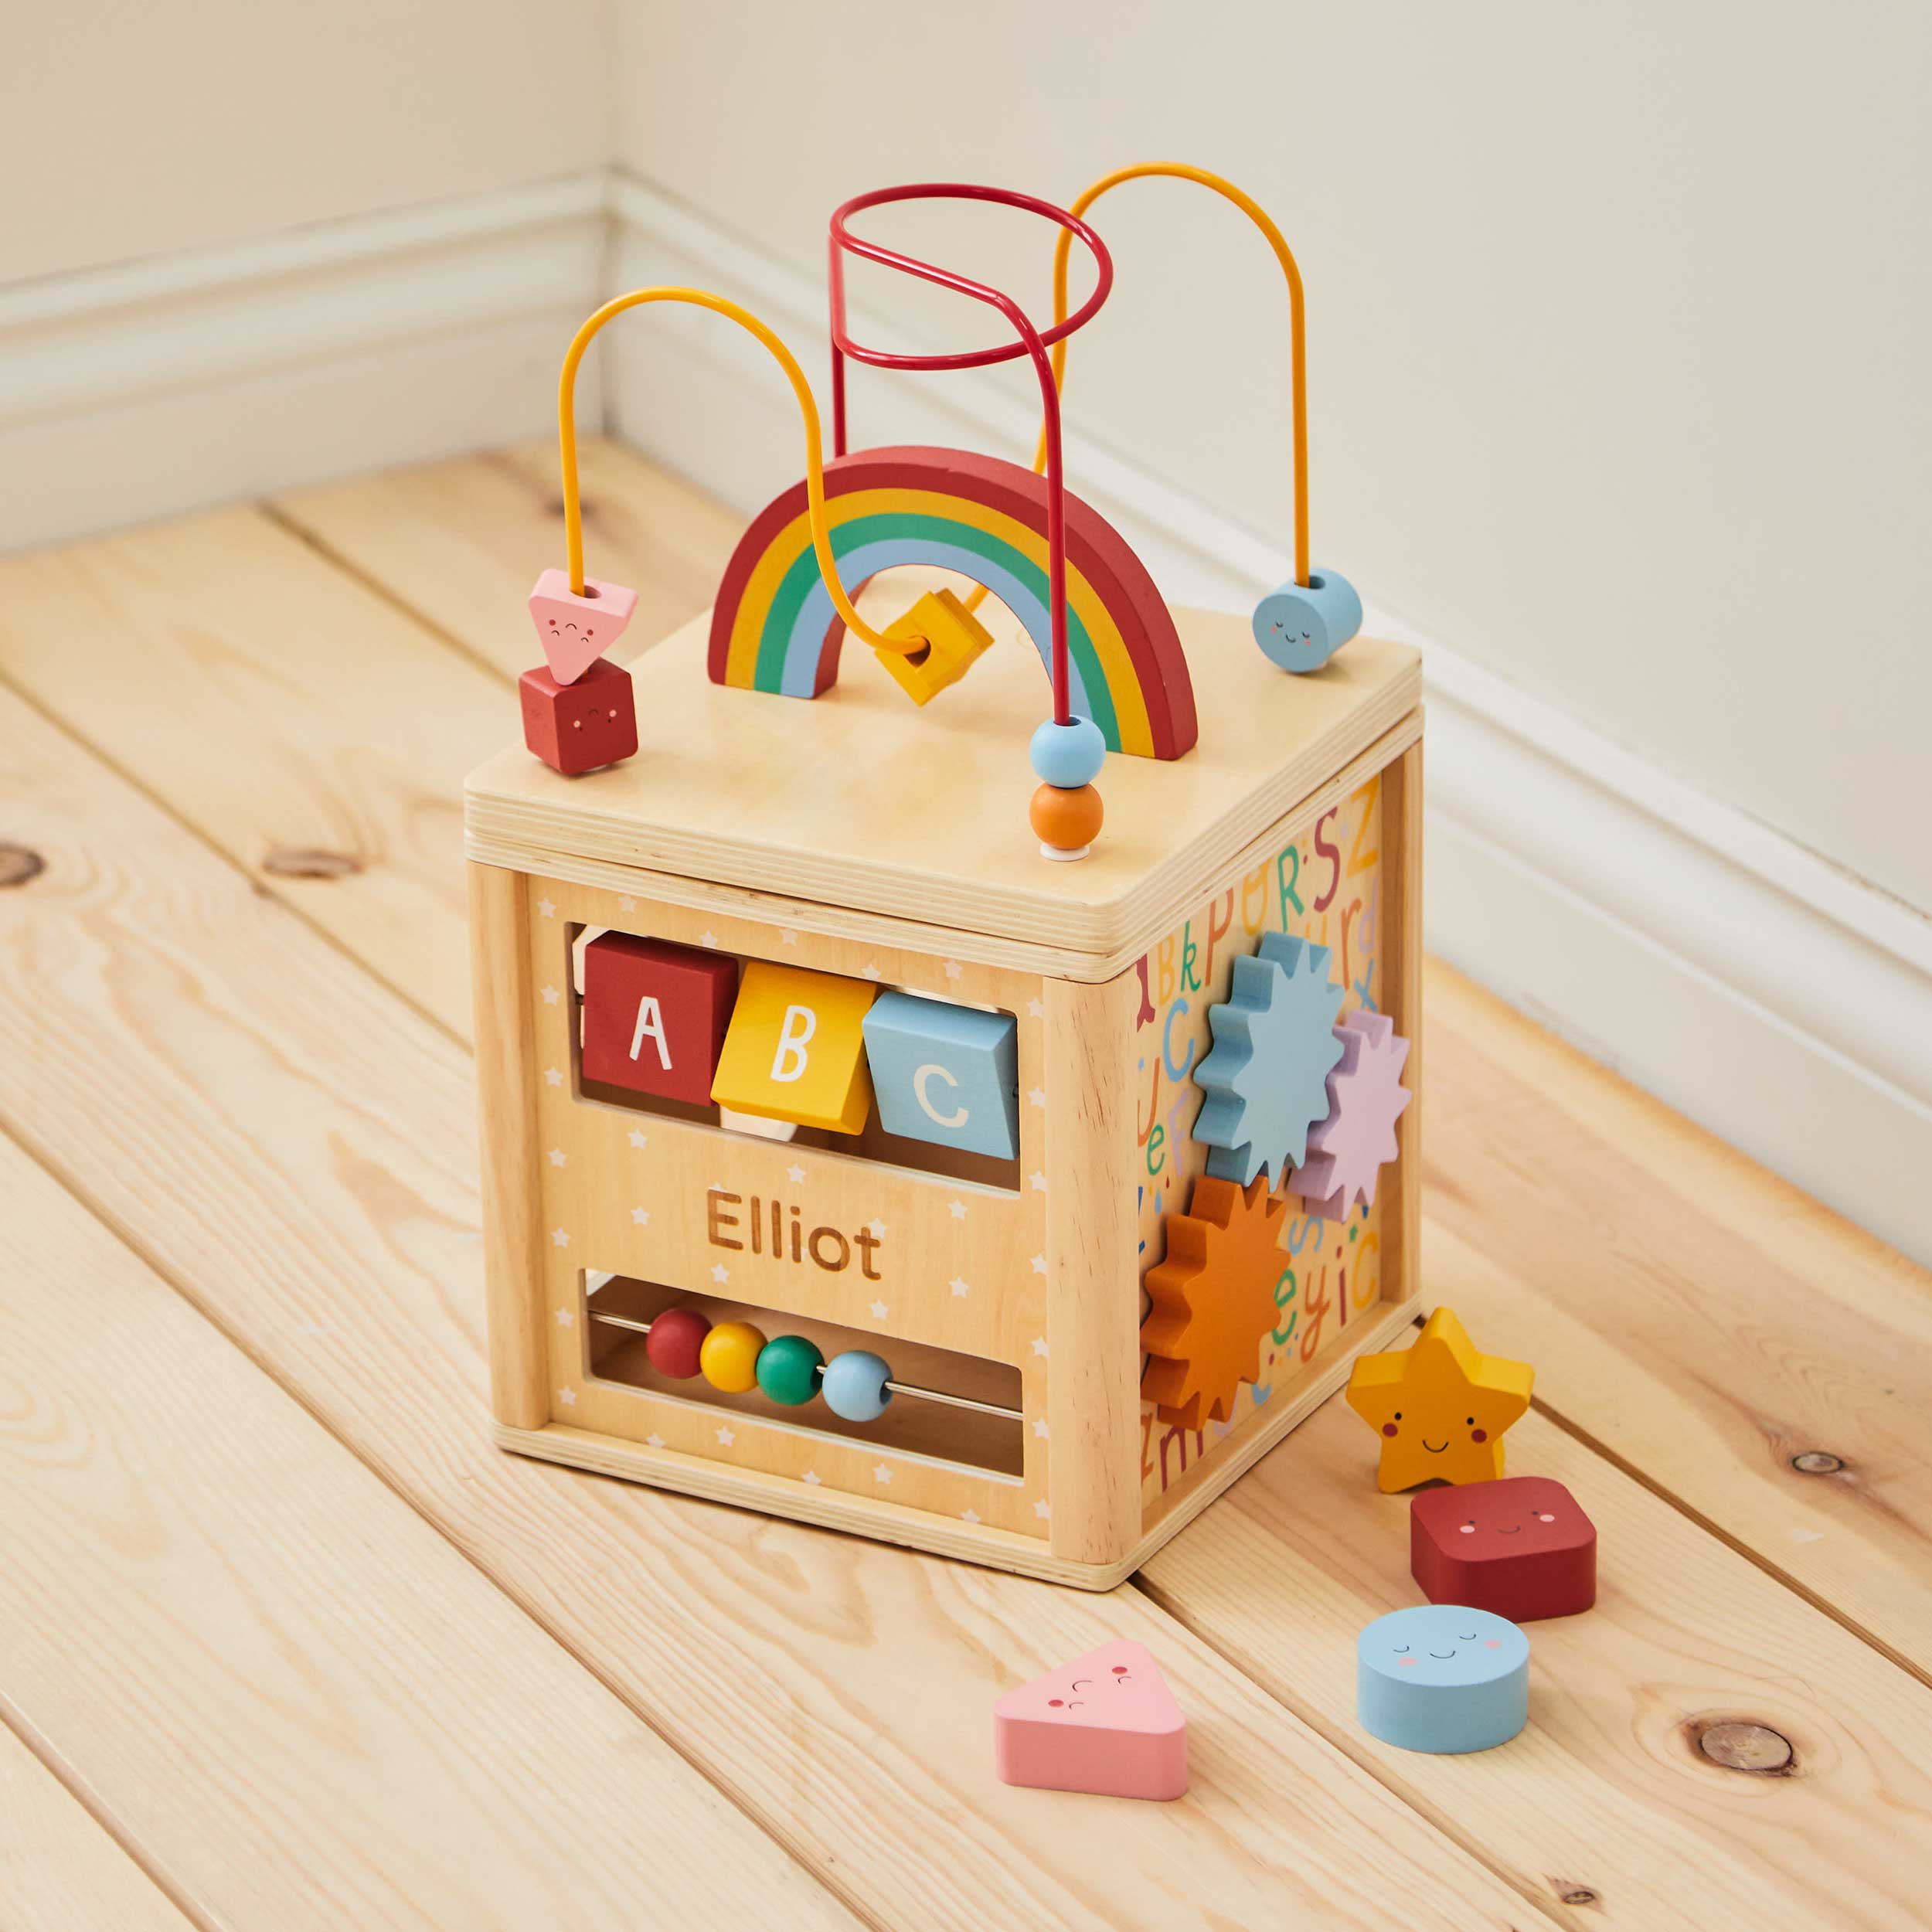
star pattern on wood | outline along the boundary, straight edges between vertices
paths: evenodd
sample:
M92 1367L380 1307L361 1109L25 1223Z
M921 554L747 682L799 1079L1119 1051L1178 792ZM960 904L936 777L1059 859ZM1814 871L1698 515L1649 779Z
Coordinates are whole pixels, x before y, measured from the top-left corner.
M1280 1318L1275 1294L1289 1260L1280 1245L1287 1217L1287 1201L1271 1193L1263 1175L1241 1185L1204 1175L1194 1182L1187 1213L1166 1216L1166 1256L1145 1277L1151 1306L1141 1329L1143 1349L1149 1358L1142 1382L1142 1396L1155 1404L1161 1420L1191 1431L1203 1428L1209 1418L1230 1423L1240 1383L1256 1379L1261 1338Z

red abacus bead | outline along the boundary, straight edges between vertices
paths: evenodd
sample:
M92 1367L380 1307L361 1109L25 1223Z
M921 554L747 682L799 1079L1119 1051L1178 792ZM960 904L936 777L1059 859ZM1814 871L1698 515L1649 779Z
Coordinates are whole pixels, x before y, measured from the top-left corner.
M669 1379L689 1379L699 1373L701 1346L711 1327L706 1317L689 1308L672 1308L654 1318L645 1339L645 1352L652 1366Z

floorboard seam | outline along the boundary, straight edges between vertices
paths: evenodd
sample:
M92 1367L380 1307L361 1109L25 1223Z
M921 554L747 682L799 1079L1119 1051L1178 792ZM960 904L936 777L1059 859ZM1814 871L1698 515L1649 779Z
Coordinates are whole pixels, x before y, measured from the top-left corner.
M523 1617L760 1832L780 1848L804 1876L818 1883L872 1932L893 1932L865 1900L853 1896L747 1803L730 1783L720 1780L598 1665L583 1655L522 1593L495 1574L477 1553L403 1487L381 1461L374 1461L337 1427L299 1388L233 1331L163 1258L153 1253L125 1221L27 1138L17 1119L0 1118L0 1132L92 1216L213 1331L457 1553L489 1586L506 1598ZM7 1718L9 1706L0 1692L0 1719ZM195 1924L218 1932L206 1919L196 1915ZM36 1750L57 1776L56 1765Z
M197 1932L224 1932L219 1923L204 1913L182 1888L121 1826L120 1821L77 1775L49 1740L26 1719L14 1703L0 1689L0 1722L114 1845Z
M1424 1822L1519 1896L1546 1923L1560 1926L1570 1923L1515 1871L1459 1830L1452 1818L1395 1777L1345 1730L1334 1725L1315 1708L1281 1694L1205 1626L1185 1614L1175 1599L1141 1571L1128 1580L1152 1604L1209 1648L1257 1691L1283 1709L1417 1815ZM1576 1881L1580 1889L1587 1883L1580 1878Z
M372 981L468 1054L474 1052L468 1039L447 1021L385 976L310 913L300 900L260 876L180 811L138 774L126 768L104 748L84 736L11 673L0 670L0 685L87 759L107 770L202 849L243 880L256 895L274 903L322 941L361 977Z
M1822 1614L1910 1677L1932 1689L1932 1669L1916 1662L1809 1585L1775 1563L1767 1553L1758 1549L1655 1479L1587 1429L1569 1419L1540 1397L1532 1397L1534 1410L1584 1448L1604 1461L1686 1519L1744 1559L1762 1573Z
M396 589L352 559L273 499L260 499L251 507L287 536L304 546L318 560L359 586L451 651L484 671L500 684L510 687L514 682L489 657L472 648L461 635L447 628Z

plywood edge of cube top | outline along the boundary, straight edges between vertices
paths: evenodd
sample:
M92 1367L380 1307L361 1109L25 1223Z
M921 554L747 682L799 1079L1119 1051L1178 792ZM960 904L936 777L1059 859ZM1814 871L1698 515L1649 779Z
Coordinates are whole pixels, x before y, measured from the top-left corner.
M1049 713L1048 685L1031 648L1003 643L927 707L914 707L866 650L847 643L838 685L813 702L713 685L706 672L707 614L634 662L641 749L625 764L566 779L515 745L473 772L465 791L472 854L542 872L565 858L644 869L1098 955L1134 946L1182 911L1207 877L1418 707L1420 656L1410 646L1358 638L1318 674L1289 677L1262 658L1244 616L1177 610L1200 717L1199 744L1175 762L1111 755L1100 780L1107 823L1090 859L1066 866L1043 860L1026 822L1031 731Z

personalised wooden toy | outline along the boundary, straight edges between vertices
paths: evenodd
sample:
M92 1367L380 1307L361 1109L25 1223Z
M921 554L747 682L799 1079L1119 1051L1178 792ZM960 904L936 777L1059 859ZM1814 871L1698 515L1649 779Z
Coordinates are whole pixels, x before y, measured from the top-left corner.
M1412 1319L1417 1276L1421 729L1417 654L1355 633L1354 592L1310 560L1301 281L1280 231L1240 190L1202 171L1157 164L1105 177L1067 209L1003 189L934 185L862 196L832 217L831 459L810 386L786 345L753 315L701 290L644 288L605 304L569 347L559 397L566 553L530 600L545 662L526 676L526 740L473 774L467 794L495 1410L501 1442L520 1451L1095 1588L1117 1583ZM1151 174L1205 185L1253 219L1288 286L1294 576L1250 614L1172 608L1121 532L1066 486L1058 389L1069 340L1109 299L1113 266L1085 211L1115 185ZM709 612L623 668L607 655L636 600L585 571L571 395L584 349L615 316L666 301L694 305L749 332L787 376L804 428L805 468L750 521ZM1043 430L1034 466L951 448L846 448L847 365L958 369L1022 358L1039 377ZM1018 208L1056 226L1054 318L1043 328L998 291L864 240L852 224L879 204L941 197ZM999 311L998 344L941 356L890 355L851 338L842 281L850 254L951 287ZM1069 250L1091 257L1094 292L1069 313Z

